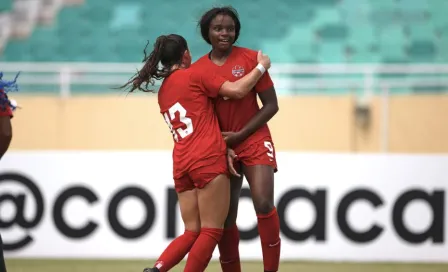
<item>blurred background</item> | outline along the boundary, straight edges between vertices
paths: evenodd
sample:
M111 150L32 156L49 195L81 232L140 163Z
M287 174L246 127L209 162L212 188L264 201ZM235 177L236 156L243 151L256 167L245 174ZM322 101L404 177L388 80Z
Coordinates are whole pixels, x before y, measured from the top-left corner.
M23 108L16 111L13 120L14 136L10 151L0 165L2 185L0 195L17 193L14 183L18 174L27 177L38 186L45 205L43 216L33 224L21 224L14 215L19 208L0 200L1 215L13 223L0 225L6 242L14 224L43 236L28 245L7 251L9 270L64 271L129 271L142 268L148 262L130 261L119 262L114 259L155 258L171 238L147 233L127 240L112 233L107 227L109 219L102 210L89 213L90 217L106 224L95 233L107 232L104 237L67 235L50 219L52 206L62 191L76 183L90 188L100 200L109 198L116 189L136 182L153 197L156 212L152 211L153 231L163 233L172 214L165 215L166 189L171 188L170 155L172 140L159 113L156 97L151 94L128 94L112 88L124 84L141 65L145 44L162 34L177 33L186 37L195 60L209 52L210 46L201 39L197 23L203 12L214 6L232 5L239 12L242 28L237 45L261 50L270 55L273 64L270 71L279 97L280 111L269 123L277 151L280 170L277 176L276 197L285 205L284 196L301 188L313 192L327 190L327 201L315 200L324 206L324 222L317 220L319 213L309 202L296 200L284 214L286 223L282 223L284 271L446 271L447 266L430 263L448 262L447 253L444 192L447 186L448 148L448 0L227 0L0 0L0 69L9 80L20 70L20 92L8 94ZM384 228L384 234L378 240L360 243L344 238L340 220L340 201L350 192L359 193L360 188L369 189L381 198L384 208L375 208L368 202L354 206L348 216L357 232L367 232L375 222ZM242 243L241 252L246 271L262 271L260 242L253 237ZM322 225L327 238L294 239L288 229L298 232L310 229L314 221ZM63 213L82 226L89 206L81 199ZM250 229L256 219L249 201L243 200L238 222ZM398 230L396 216L405 221L412 234L434 238L416 242ZM120 213L140 221L139 203L131 203ZM397 215L396 208L408 191L416 202ZM411 265L374 264L375 261L425 264ZM101 261L52 260L61 259L108 259ZM26 207L31 215L37 206L31 202ZM117 249L108 252L107 242L115 243ZM215 261L209 271L220 271ZM144 243L158 245L148 250ZM158 179L157 185L144 179ZM95 246L101 248L102 254L95 253ZM358 199L369 198L361 194Z

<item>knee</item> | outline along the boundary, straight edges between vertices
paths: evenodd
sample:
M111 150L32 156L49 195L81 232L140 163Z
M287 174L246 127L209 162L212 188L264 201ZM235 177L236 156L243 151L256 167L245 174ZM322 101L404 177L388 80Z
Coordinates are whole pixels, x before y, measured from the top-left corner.
M201 223L199 219L198 217L198 220L189 222L184 222L185 230L193 232L195 232L199 233L201 228Z
M264 198L259 200L254 203L256 213L259 214L268 214L274 209L274 205L273 200L267 199L268 198Z

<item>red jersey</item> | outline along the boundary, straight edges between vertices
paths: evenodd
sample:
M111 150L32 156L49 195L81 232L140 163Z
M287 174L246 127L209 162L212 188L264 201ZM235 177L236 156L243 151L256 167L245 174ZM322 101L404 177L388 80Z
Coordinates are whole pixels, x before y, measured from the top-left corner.
M160 107L160 111L171 131L175 143L173 153L173 174L175 179L179 178L188 172L202 166L209 159L226 154L226 145L221 135L219 124L214 111L213 98L217 97L220 88L226 79L217 75L210 75L193 68L178 70L165 79L162 84L158 94L158 102Z
M242 129L253 117L260 109L257 100L257 93L261 92L273 87L273 83L267 70L253 90L243 98L239 100L226 100L222 97L217 98L215 104L215 108L219 121L220 126L222 131L231 131L236 132ZM200 58L194 65L194 67L206 71L212 71L233 82L241 78L255 68L258 63L256 51L245 48L234 46L225 63L221 66L214 64L210 59L208 54ZM246 139L246 140L234 149L237 154L246 147L263 139L271 136L268 126L265 124L253 134Z
M13 112L10 106L8 105L2 105L4 104L0 105L0 116L8 116L12 117L13 116ZM6 94L1 88L0 91L0 103L3 103L3 101L8 99Z

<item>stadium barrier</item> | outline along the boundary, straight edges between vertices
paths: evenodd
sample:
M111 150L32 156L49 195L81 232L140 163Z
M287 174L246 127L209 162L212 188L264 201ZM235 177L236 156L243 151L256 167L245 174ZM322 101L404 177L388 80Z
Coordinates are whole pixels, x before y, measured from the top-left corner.
M448 90L448 65L438 64L416 64L412 65L380 64L295 64L274 63L270 71L277 88L280 92L308 92L314 94L320 91L325 94L338 89L343 89L345 94L360 90L367 96L371 96L376 89L384 95L398 88L404 88L413 87L430 89L436 87L443 90ZM91 63L75 62L61 63L41 62L37 63L17 62L0 62L1 70L7 73L15 73L19 71L23 71L21 83L33 86L46 85L57 86L60 96L67 97L73 94L72 89L77 86L95 85L97 90L105 90L112 86L121 86L138 69L142 67L143 63Z
M374 96L369 105L370 109L366 126L361 117L356 115L356 101L352 95L334 96L316 96L303 96L279 97L280 111L269 123L276 148L283 151L299 150L304 151L358 152L427 153L448 153L448 123L445 118L448 114L448 95L395 95L390 97L390 107L385 117L382 97ZM121 93L107 96L78 96L67 99L29 95L17 97L13 94L9 96L15 98L23 108L16 111L13 121L14 137L10 147L14 150L168 150L172 148L173 142L167 126L159 112L158 104L154 96L126 95Z
M145 258L156 258L171 239L183 231L171 176L172 172L171 151L127 152L43 152L11 152L1 161L0 176L1 229L7 258ZM276 175L276 204L281 220L282 260L369 261L428 262L448 262L446 234L446 201L448 156L398 155L312 154L288 152L277 152L279 171ZM240 253L243 260L260 260L262 255L256 227L256 219L246 182L242 192L238 222L241 233Z

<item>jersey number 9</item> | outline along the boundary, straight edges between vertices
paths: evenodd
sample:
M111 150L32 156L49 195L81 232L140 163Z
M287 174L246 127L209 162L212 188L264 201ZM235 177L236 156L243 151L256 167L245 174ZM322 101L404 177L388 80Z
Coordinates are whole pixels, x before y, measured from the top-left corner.
M186 117L187 112L185 108L179 103L178 102L171 107L170 107L168 111L163 114L165 121L169 127L175 141L178 142L179 140L178 135L182 139L194 132L192 121L190 118ZM175 117L176 113L179 113L179 121L187 128L177 128L175 131L174 128L176 125Z

